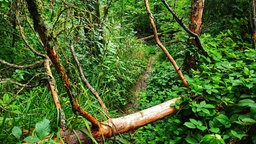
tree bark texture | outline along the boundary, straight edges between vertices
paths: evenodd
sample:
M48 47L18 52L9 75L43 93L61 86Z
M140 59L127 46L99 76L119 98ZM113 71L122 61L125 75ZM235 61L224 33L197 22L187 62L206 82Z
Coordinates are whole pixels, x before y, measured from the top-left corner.
M174 107L170 107L170 105L176 103L176 101L180 99L180 96L179 98L175 98L173 99L160 104L144 110L125 116L117 118L112 119L112 123L111 121L107 121L103 122L100 124L100 128L99 130L95 130L91 129L91 131L92 137L101 142L104 136L105 140L107 138L123 133L133 130L137 130L136 129L145 125L156 121L170 115L178 111ZM74 133L69 133L64 139L66 143L73 144L79 143L77 137ZM76 132L82 143L92 143L91 139L84 133L80 131L76 131Z
M203 12L204 4L204 0L192 0L191 8L190 19L190 23L189 28L190 30L198 35L202 34L201 33L202 21Z
M58 56L54 48L53 43L54 45L54 40L52 35L48 34L48 31L40 14L38 11L38 7L36 3L36 1L30 0L26 0L28 7L28 9L32 17L34 23L34 27L35 31L37 31L43 44L48 56L51 60L56 70L60 75L64 84L65 88L66 91L69 97L70 101L71 102L73 111L78 114L84 117L92 123L93 127L98 128L99 128L99 122L91 115L87 112L82 109L77 102L75 97L72 92L71 82L70 81L66 72L64 68L61 64Z
M104 122L99 123L92 115L82 109L78 104L72 92L71 88L72 85L64 68L61 64L57 53L54 48L54 40L48 32L43 20L37 8L38 7L35 1L27 0L28 9L32 17L34 24L35 29L38 33L46 51L48 56L52 62L54 67L61 77L65 87L65 89L70 99L74 112L79 114L91 122L92 126L88 129L83 131L79 131L77 130L75 134L74 131L65 131L61 133L61 137L62 136L66 143L92 143L96 140L102 141L104 139L129 131L134 130L147 124L151 123L155 121L163 118L176 112L178 110L173 107L170 107L170 105L176 102L180 97L168 101L158 105L127 116L111 119ZM46 61L45 65L48 70L49 68L49 61ZM59 102L55 101L57 103L57 107L60 107ZM54 87L52 89L55 93Z
M190 19L189 30L194 33L198 36L201 34L202 20L203 10L204 4L204 0L192 0L191 6ZM184 68L188 71L190 71L192 69L196 69L197 64L196 59L197 55L196 52L190 53L191 52L186 52L184 62L186 67ZM188 41L194 45L196 47L202 47L201 44L199 37L198 37L194 39L189 38ZM203 52L204 54L204 51Z

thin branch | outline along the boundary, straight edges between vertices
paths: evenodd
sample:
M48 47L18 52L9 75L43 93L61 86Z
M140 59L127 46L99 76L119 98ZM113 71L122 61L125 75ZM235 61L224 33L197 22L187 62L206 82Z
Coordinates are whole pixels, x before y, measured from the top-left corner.
M179 17L176 13L168 4L165 0L161 0L166 7L173 16L174 18L185 31L189 34L194 37L198 47L202 52L203 55L210 58L213 61L212 57L210 56L209 55L204 49L201 43L199 36L195 33L190 30L189 29L183 22L184 21L180 18Z
M32 86L27 84L23 84L16 81L8 80L4 79L0 79L0 83L9 83L17 85L21 87L27 87L31 88Z
M19 93L22 92L25 87L27 87L27 84L28 86L30 82L31 84L31 81L35 79L37 77L41 75L48 75L45 73L38 73L35 75L27 81L27 83L25 83L23 87L20 89L18 91L14 96L12 99L7 105L9 105L13 102L14 102Z
M158 33L158 36L162 36L166 34L170 34L168 33L173 34L179 32L179 30L173 30L169 31L160 33ZM152 35L140 38L140 40L141 40L145 41L150 40L154 38L154 34Z
M149 20L152 26L156 42L160 48L161 48L168 58L174 67L180 78L181 79L184 86L187 87L189 86L183 75L182 71L181 71L176 62L164 46L161 42L158 36L157 30L153 19L152 16L151 11L150 13L150 8L148 2L148 0L145 0L145 4Z
M18 19L17 17L17 24L20 30L20 34L23 40L29 49L35 54L41 57L46 58L47 56L38 52L34 49L33 48L28 42L26 39L25 35L23 33L23 29L21 25L19 20Z
M52 95L55 105L57 109L57 114L59 115L59 119L58 119L60 126L63 131L67 130L66 129L65 114L62 108L61 109L61 105L57 91L57 85L56 85L54 77L53 78L50 66L50 59L46 59L44 62L44 67L46 71L46 72L50 78L48 79L47 79Z
M82 69L81 64L78 59L75 53L74 47L72 41L71 44L70 48L74 59L78 67L80 76L83 82L88 88L95 97L96 97L100 104L104 111L105 110L107 113L108 111L108 110L104 103L97 92L91 85L85 77Z
M22 69L29 69L33 68L40 67L43 65L43 61L37 61L33 64L28 65L24 66L16 65L17 64L12 64L0 59L0 63L8 66L13 68Z

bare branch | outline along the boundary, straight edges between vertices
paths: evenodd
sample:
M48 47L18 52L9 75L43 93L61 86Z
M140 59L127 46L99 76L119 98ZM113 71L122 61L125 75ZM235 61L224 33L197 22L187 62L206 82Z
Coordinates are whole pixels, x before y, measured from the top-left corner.
M179 17L176 13L168 4L165 0L161 0L166 7L173 16L174 18L185 31L189 34L194 37L198 47L202 52L203 55L210 58L213 62L212 56L211 58L209 55L204 49L202 45L199 37L198 34L195 33L190 30L189 29L183 22L181 18L179 18Z
M23 87L27 87L31 88L32 86L27 84L23 84L16 81L8 80L4 79L0 79L0 83L9 83L17 85Z
M34 27L35 29L38 33L46 51L47 51L47 54L51 60L56 70L60 75L62 79L63 84L64 82L65 89L69 97L74 113L81 115L89 121L90 121L93 127L93 128L98 129L99 127L99 123L96 118L81 108L82 107L78 104L74 94L73 94L72 90L72 86L68 76L66 72L64 67L61 65L60 60L56 51L51 43L54 42L53 36L48 34L48 30L44 23L43 19L38 11L38 6L35 1L27 0L26 0L28 7L28 9L30 13L34 23Z
M33 64L31 64L26 66L22 66L14 64L12 64L0 59L0 63L1 63L10 67L20 69L28 69L40 67L43 65L43 61L38 61Z
M148 0L145 0L145 4L148 15L149 20L152 26L156 42L158 45L163 51L168 58L170 62L171 62L179 76L182 81L183 85L186 87L188 87L189 86L183 75L182 71L181 71L176 62L164 46L161 42L158 36L157 30L153 19L152 16L151 11L150 13L150 8L148 2Z
M61 128L64 132L66 129L65 114L62 108L61 109L61 105L57 91L57 85L55 84L55 80L53 76L52 75L51 69L50 66L50 59L46 59L44 62L44 65L46 72L51 78L47 79L52 95L55 105L57 109L57 113L59 116L59 121L58 119Z
M171 30L173 31L161 32L163 33L158 33L158 36L162 36L169 33L172 34L177 33L175 32L179 32L179 30ZM140 38L140 40L147 41L145 40L150 40L154 38L154 34L146 37Z
M20 90L18 90L18 91L14 96L12 99L7 105L9 105L13 102L14 102L19 93L22 92L25 87L28 87L26 86L30 84L28 83L32 83L30 82L35 79L37 77L41 75L48 75L45 73L38 73L35 75L27 81L27 84L26 82Z
M91 92L97 99L101 105L101 106L105 111L109 111L108 110L105 105L104 103L97 92L91 85L85 77L83 73L83 71L80 63L77 57L76 56L73 44L72 43L71 41L71 48L70 46L72 54L75 61L79 69L80 76L85 85L86 85Z
M25 35L23 34L23 30L20 23L18 19L17 20L17 24L20 30L20 34L23 40L29 49L35 54L41 57L46 58L47 56L38 52L32 48L32 47L28 42L26 39Z

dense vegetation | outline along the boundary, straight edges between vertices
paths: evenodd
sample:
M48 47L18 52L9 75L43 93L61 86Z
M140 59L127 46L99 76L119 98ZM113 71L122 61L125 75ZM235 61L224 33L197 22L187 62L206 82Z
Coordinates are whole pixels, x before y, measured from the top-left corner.
M142 127L134 131L112 137L98 143L189 143L193 144L200 143L256 143L256 50L253 46L251 32L253 28L250 21L252 4L248 1L242 0L214 0L205 2L203 17L203 23L200 40L204 49L209 55L208 57L200 52L196 45L190 42L191 37L177 22L161 1L153 0L149 2L154 20L161 40L176 61L189 84L188 88L183 86L176 72L164 53L156 46L154 38L142 39L154 33L147 16L144 1L133 0L109 1L105 0L91 1L38 1L39 12L47 29L47 34L49 45L54 46L60 62L65 69L72 83L72 92L80 106L101 121L108 119L108 114L101 106L80 77L79 65L75 61L71 47L75 47L75 53L82 66L84 75L101 97L111 117L118 117L154 106L173 98L183 97L172 106L180 110L175 114ZM63 86L63 79L53 63L51 66L52 76L46 73L44 59L47 54L42 37L36 29L35 21L28 9L28 1L0 0L0 42L0 142L5 143L16 143L29 142L34 143L47 139L46 143L56 143L63 140L61 134L62 130L60 114L63 109L65 116L65 128L73 130L81 130L96 142L90 133L90 122L77 113L73 113L70 99L67 93L67 87ZM186 0L170 1L168 3L182 20L183 24L189 25L191 8L191 2ZM52 93L48 83L50 79L54 79L62 109L57 108L52 98ZM195 67L189 69L185 59L187 53L193 56ZM140 90L136 88L145 74L145 70L148 75L145 85ZM152 68L149 72L148 67ZM87 128L87 131L81 128Z

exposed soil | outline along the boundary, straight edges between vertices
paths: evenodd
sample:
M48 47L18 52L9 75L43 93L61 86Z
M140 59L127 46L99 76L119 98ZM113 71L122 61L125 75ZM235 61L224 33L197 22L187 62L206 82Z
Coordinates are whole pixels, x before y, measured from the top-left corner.
M147 79L152 69L154 60L155 60L156 56L155 54L153 57L152 55L149 59L146 70L145 71L140 77L139 79L131 90L132 92L133 97L131 98L130 103L129 103L125 106L123 110L124 110L124 113L132 113L136 111L137 111L138 107L137 102L137 98L141 90L145 89L147 85L146 82Z

